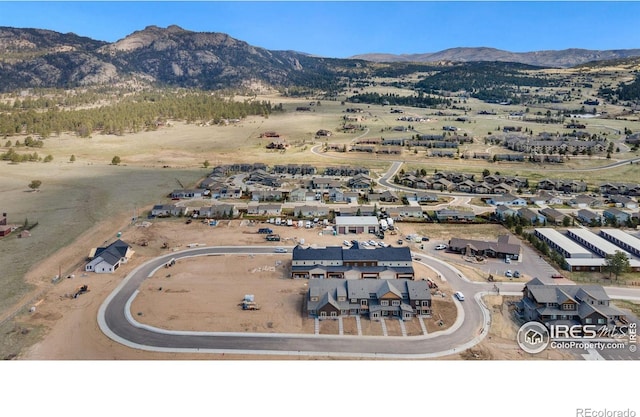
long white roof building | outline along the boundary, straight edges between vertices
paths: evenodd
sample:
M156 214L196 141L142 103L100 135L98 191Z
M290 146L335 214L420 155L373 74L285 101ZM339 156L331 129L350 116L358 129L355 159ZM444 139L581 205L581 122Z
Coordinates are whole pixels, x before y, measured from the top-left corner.
M567 229L568 236L594 252L601 257L605 257L608 255L614 255L616 251L623 252L629 258L631 257L628 252L615 244L586 229L580 228Z
M635 255L640 256L640 239L623 231L619 229L600 229L600 235L624 249L634 254Z
M593 253L588 250L569 238L565 235L552 228L535 228L535 235L547 243L551 247L562 254L566 258L592 258L594 257Z

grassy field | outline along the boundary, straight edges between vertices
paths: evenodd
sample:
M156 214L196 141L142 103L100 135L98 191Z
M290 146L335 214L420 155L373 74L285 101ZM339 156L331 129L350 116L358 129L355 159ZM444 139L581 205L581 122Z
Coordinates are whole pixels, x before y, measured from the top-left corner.
M0 265L3 271L0 281L3 290L0 296L0 312L4 310L19 300L31 288L24 282L23 277L31 267L73 241L81 234L99 222L124 213L142 212L155 202L164 201L166 194L175 188L180 188L177 181L191 185L206 172L202 169L158 169L140 167L120 166L59 162L49 163L25 163L14 165L0 162L0 192L3 196L2 211L8 213L8 223L21 225L26 221L39 224L31 231L32 237L20 239L14 234L0 239ZM32 179L41 179L43 183L39 192L31 192L27 186ZM41 280L48 281L59 273L55 270ZM95 236L98 244L113 236ZM62 270L69 266L61 265Z

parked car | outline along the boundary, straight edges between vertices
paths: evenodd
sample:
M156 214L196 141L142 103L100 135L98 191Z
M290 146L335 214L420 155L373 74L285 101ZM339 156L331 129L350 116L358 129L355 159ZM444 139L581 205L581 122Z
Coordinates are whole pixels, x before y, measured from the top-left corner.
M508 257L505 258L505 263L509 264L511 263L511 259Z
M421 240L424 241L429 241L429 237L425 237L427 236L424 237L423 236Z
M520 272L516 270L515 272L514 270L513 277L515 278L519 278L521 276Z
M513 277L513 274L511 270L508 270L505 272L505 276L508 277Z
M343 240L343 245L348 247L349 246L352 244L348 241L346 239L344 242Z
M460 301L464 301L465 299L465 298L462 292L458 291L454 293L454 296Z
M435 250L443 250L447 248L447 245L443 244L439 244L435 246Z
M403 240L402 239L398 239L397 243L399 244L397 245L403 245Z
M275 253L287 253L287 250L288 249L279 247L275 249Z

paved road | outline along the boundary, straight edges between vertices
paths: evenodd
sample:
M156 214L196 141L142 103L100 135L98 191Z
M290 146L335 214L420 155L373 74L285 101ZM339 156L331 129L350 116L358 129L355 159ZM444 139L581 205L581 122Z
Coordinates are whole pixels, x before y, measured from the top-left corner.
M130 306L142 282L171 259L224 254L273 254L273 247L207 247L186 250L165 255L147 262L131 272L103 303L98 314L98 322L101 329L106 335L115 341L134 348L153 351L174 352L232 353L284 355L380 358L426 358L443 356L462 351L480 342L488 332L490 321L490 314L480 299L482 295L494 291L494 284L471 282L453 267L440 260L424 254L416 254L422 263L436 270L454 289L464 292L468 301L462 302L455 301L458 308L458 320L450 329L425 336L352 336L297 334L260 334L177 331L164 330L136 322L130 311ZM633 289L605 288L612 298L640 299L640 291ZM502 295L516 295L522 292L523 283L495 283Z
M424 358L441 356L463 350L476 344L487 334L490 317L488 311L479 305L480 292L489 289L489 285L476 285L464 280L456 271L440 261L425 257L422 262L436 269L453 287L466 291L467 301L461 303L455 300L459 309L458 320L449 330L426 335L409 337L395 336L388 337L363 336L259 334L168 331L137 323L131 314L129 307L143 281L172 258L180 258L228 253L238 254L245 253L262 254L273 253L273 247L206 247L168 254L150 261L133 270L105 301L99 310L98 319L101 330L113 340L132 347L146 350L180 352L222 352L289 355L406 358Z

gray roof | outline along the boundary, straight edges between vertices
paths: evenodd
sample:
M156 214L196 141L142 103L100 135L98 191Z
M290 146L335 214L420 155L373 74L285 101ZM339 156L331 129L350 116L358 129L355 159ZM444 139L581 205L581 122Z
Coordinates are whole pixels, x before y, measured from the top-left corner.
M109 253L118 258L118 260L126 256L127 252L130 247L127 243L119 239L118 239L106 247L101 247L97 248L94 255L95 257L100 256L104 259L106 254Z
M482 251L491 250L497 253L514 254L520 254L521 250L521 246L518 244L508 243L499 240L496 242L485 241L456 238L451 238L448 245L453 248L463 248L469 245L474 249L478 251Z
M298 245L293 250L293 260L320 261L338 260L354 262L355 261L376 261L381 262L396 261L400 262L413 261L409 247L383 247L371 249L361 249L355 245L350 248L346 248L335 246L331 246L324 248L303 248Z

